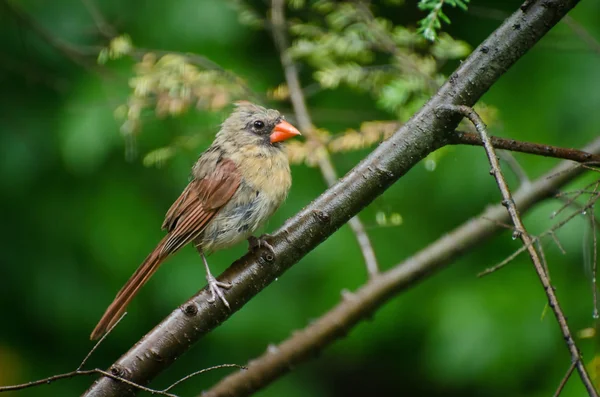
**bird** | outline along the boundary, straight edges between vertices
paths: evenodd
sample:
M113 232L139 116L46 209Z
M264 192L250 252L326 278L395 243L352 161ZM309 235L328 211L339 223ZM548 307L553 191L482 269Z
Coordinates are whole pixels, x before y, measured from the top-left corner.
M167 212L162 227L167 233L120 290L91 334L90 339L97 340L113 326L125 311L127 306L142 287L168 257L189 243L193 243L201 257L206 271L206 277L211 295L209 302L214 303L217 297L229 308L229 304L225 298L221 289L229 289L231 284L217 281L210 271L206 258L210 253L230 247L246 239L253 245L261 246L261 240L251 236L278 208L286 198L291 186L291 173L288 160L283 145L283 141L301 134L279 111L262 107L248 101L237 101L231 114L223 123L212 144L200 156L192 168L190 182ZM272 250L268 242L263 241L264 246Z

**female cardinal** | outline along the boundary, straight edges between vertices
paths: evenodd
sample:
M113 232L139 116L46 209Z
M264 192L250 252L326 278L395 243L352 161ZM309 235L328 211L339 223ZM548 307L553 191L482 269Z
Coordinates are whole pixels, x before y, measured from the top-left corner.
M220 288L231 288L230 284L219 282L211 275L205 256L214 251L229 247L247 238L268 219L285 199L291 185L291 175L288 160L283 150L281 142L301 133L284 119L278 111L264 108L246 101L237 102L234 111L224 122L213 143L198 159L192 170L192 180L168 211L162 226L168 233L144 261L118 293L91 334L91 340L98 339L116 322L135 295L168 256L192 241L202 257L211 294L210 303L214 302L217 295L228 308L229 306Z

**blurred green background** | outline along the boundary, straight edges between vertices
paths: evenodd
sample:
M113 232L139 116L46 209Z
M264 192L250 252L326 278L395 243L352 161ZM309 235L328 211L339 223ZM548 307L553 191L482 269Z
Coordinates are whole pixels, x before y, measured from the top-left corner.
M160 119L147 115L136 148L142 155L183 135L199 134L203 142L198 150L183 150L161 167L144 167L140 158L126 162L124 142L112 111L127 100L131 61L110 63L108 76L78 65L46 44L31 28L14 17L3 3L0 7L0 196L2 212L0 283L0 385L20 383L75 369L92 345L87 336L120 287L161 237L160 227L164 213L185 186L192 163L212 139L226 113L191 112L182 117ZM497 263L520 246L506 232L474 250L442 272L397 297L314 360L299 366L257 396L354 396L387 395L426 396L547 396L552 394L571 362L553 315L542 316L546 299L531 265L523 255L504 270L479 280L474 274ZM244 364L337 304L343 289L354 290L366 281L366 271L350 228L344 227L207 337L150 385L160 389L193 371L223 363ZM494 135L579 148L600 133L600 55L562 22L495 85L483 100L498 109L500 121L491 129ZM419 165L359 215L368 228L381 268L388 269L500 199L481 148L457 147L447 151L433 172ZM268 32L245 28L228 2L201 0L111 2L97 2L108 21L140 47L200 53L246 79L253 90L261 92L284 81L278 57ZM186 247L163 266L132 303L128 315L88 362L90 367L107 367L165 316L206 284L201 262L194 249ZM548 240L545 245L553 280L574 332L593 325L588 220L581 215L558 233L566 255ZM73 44L105 45L86 7L78 0L25 0L13 2L57 37ZM346 89L318 92L308 100L316 124L337 133L366 120L386 118L369 96ZM475 47L502 22L497 17L517 9L520 1L475 1L468 13L449 9L452 24L444 29ZM292 167L294 182L289 198L263 231L272 231L326 189L318 170L301 165ZM22 396L79 395L94 380L90 377L80 377L9 394ZM600 1L583 0L570 16L600 41ZM548 216L562 204L551 199L525 216L532 233L541 233L553 223ZM195 377L174 390L181 396L195 396L230 371L226 369ZM515 154L532 179L554 166L555 160ZM246 251L245 244L213 255L209 260L216 275ZM386 18L413 24L424 16L411 1ZM333 157L341 176L369 152L365 150ZM376 213L401 213L404 222L398 227L377 227ZM585 393L575 373L562 395L579 396ZM593 341L579 342L588 362L596 351ZM305 86L311 84L310 69L302 67ZM289 104L275 105L289 114ZM450 73L457 62L445 66Z

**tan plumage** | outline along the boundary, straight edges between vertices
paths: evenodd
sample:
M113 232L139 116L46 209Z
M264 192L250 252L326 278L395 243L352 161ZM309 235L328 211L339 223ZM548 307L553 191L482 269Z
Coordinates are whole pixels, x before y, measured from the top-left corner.
M217 296L229 307L220 288L230 288L228 284L216 282L209 269L204 255L221 249L229 247L247 238L268 219L285 199L291 185L291 176L288 161L280 142L300 133L295 128L285 121L278 111L268 109L246 102L239 102L231 116L224 122L213 143L200 157L192 169L192 180L168 211L161 227L169 232L140 266L118 293L92 333L90 339L97 339L109 329L122 314L135 295L168 256L192 241L200 253L205 264L209 286L213 296L211 302Z

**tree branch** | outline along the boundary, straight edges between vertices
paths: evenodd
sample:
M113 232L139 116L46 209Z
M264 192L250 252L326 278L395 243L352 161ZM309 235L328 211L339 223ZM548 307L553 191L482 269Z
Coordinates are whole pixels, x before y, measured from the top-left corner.
M219 277L220 281L231 282L234 286L224 293L233 311L229 311L219 302L208 304L209 293L204 289L171 314L137 343L112 366L119 368L135 383L146 384L170 365L194 343L232 315L254 296L281 275L382 193L429 153L446 144L449 135L457 126L460 116L445 118L438 117L435 111L442 104L461 104L472 106L497 80L571 9L579 0L546 0L536 2L520 9L509 18L465 60L427 104L389 139L385 141L345 176L295 216L287 221L273 236L270 242L274 249L275 256L250 253L238 260ZM127 386L104 377L94 383L84 395L89 396L121 396L134 394Z
M72 45L56 37L49 31L17 6L14 1L0 0L0 8L4 8L11 14L21 23L30 29L49 45L76 64L88 69L104 73L104 69L99 66L96 62L97 51L92 48L86 49L83 47ZM89 59L90 55L94 58Z
M502 204L497 204L473 218L406 260L380 275L377 279L368 282L354 293L345 295L340 303L301 331L293 332L291 337L259 357L249 360L246 370L236 372L226 377L209 390L203 393L203 397L236 396L247 396L258 390L262 389L301 363L315 357L328 346L345 335L362 320L371 318L374 312L390 299L423 280L504 229L501 225L511 219ZM554 192L585 171L581 167L573 168L572 163L565 161L527 186L522 186L514 195L516 205L522 213L546 198L551 198ZM585 149L600 154L600 137Z
M581 163L589 163L593 165L600 165L600 155L585 152L585 151L543 144L539 144L535 143L491 136L491 143L495 149L499 149L532 154L575 161ZM475 146L484 146L481 138L476 134L459 131L449 138L449 143L456 145L461 144Z
M503 199L502 203L506 208L515 227L514 235L518 236L522 241L528 252L548 299L550 307L554 313L570 353L572 362L576 363L576 367L583 383L589 395L594 397L598 396L593 383L586 369L567 322L549 277L533 244L533 240L526 229L501 170L497 156L492 142L488 136L485 125L477 113L471 107L445 105L440 108L448 110L462 115L470 120L480 134L491 168L490 174L495 178Z
M313 134L314 127L306 103L299 79L299 74L296 66L288 51L289 46L287 38L285 15L285 0L272 0L271 17L273 37L280 54L281 63L284 69L287 85L290 93L290 97L299 127L308 140L315 142L321 150L318 160L318 164L324 179L329 187L333 186L339 178L329 155L326 144ZM379 272L379 268L372 245L362 223L358 216L352 217L348 223L356 238L364 258L368 273L372 277Z

